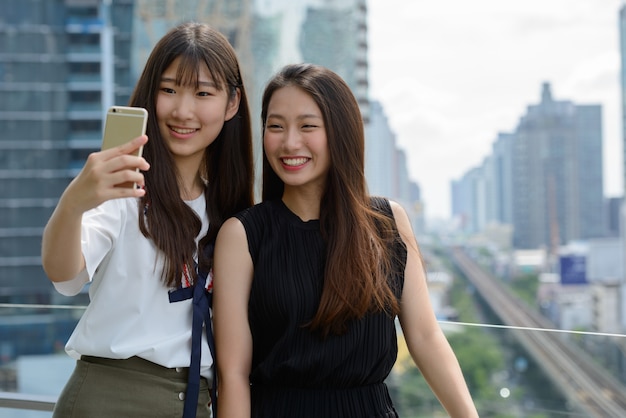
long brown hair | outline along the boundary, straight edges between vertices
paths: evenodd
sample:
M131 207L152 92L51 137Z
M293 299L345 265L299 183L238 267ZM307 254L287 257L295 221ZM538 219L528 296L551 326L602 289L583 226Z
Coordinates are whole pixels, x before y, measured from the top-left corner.
M218 89L227 91L232 99L238 90L241 96L237 114L225 124L215 141L206 149L201 174L209 183L205 191L206 208L210 223L207 235L201 238L198 250L198 265L206 271L212 266L212 258L205 249L213 243L220 227L227 218L252 205L254 181L250 117L247 98L234 49L223 35L205 24L188 22L171 29L156 45L148 59L130 100L130 106L146 107L150 115L156 115L156 100L162 74L177 57L181 58L176 79L177 84L198 86L199 66L206 66ZM147 134L150 140L144 147L143 155L153 168L145 173L146 194L141 200L139 208L139 226L144 236L151 238L164 255L163 280L170 286L180 286L183 266L193 266L196 249L195 238L201 230L201 221L187 204L181 199L178 180L179 176L170 151L162 140L156 116L148 119ZM195 269L190 269L196 279Z
M394 316L399 310L399 303L387 281L387 275L392 272L393 253L390 249L394 238L394 223L390 218L373 209L366 185L364 170L364 131L362 118L356 99L343 79L327 68L310 64L296 64L284 67L267 85L262 100L262 122L264 131L269 103L275 91L286 86L296 86L311 96L322 112L331 162L320 204L320 227L327 249L323 290L318 311L308 325L313 330L320 331L323 336L344 332L350 320L357 319L372 311L384 311ZM280 199L285 185L271 167L264 152L263 159L263 200Z

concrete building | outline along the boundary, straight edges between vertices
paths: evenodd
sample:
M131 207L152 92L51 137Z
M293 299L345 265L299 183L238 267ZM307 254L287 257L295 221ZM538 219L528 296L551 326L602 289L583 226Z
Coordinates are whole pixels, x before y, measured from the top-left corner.
M367 130L365 150L366 165L366 176L368 183L370 193L383 196L389 196L393 195L395 177L394 172L396 153L396 146L395 133L392 131L382 105L378 102L371 102L370 125L369 123Z
M487 192L484 165L472 168L465 173L460 180L452 182L452 202L453 208L452 212L453 216L459 218L462 231L467 234L477 234L486 224L486 194Z
M606 199L605 200L605 219L606 235L610 237L618 237L620 233L620 229L621 209L624 202L623 197L611 197Z
M513 243L516 248L530 249L544 247L555 251L561 244L576 240L602 237L606 235L603 189L602 158L602 109L600 105L577 105L570 101L553 100L549 83L543 83L540 104L528 106L526 114L521 117L515 132L508 134L500 134L493 147L493 153L485 158L481 166L469 169L460 181L453 183L453 214L464 217L466 232L479 233L490 223L509 224L513 226Z
M63 190L82 166L87 155L100 147L103 116L108 105L126 103L131 92L130 65L133 0L114 0L106 3L96 0L21 1L1 0L0 6L0 90L4 98L0 104L0 179L2 191L0 195L0 300L4 302L25 303L49 303L54 292L41 267L40 246L43 228Z
M467 232L470 223L472 202L473 197L471 188L468 179L469 172L459 179L451 181L451 204L452 208L451 210L452 216L456 221L458 228L461 232Z
M458 313L450 306L449 297L450 289L453 283L453 277L447 271L428 271L427 274L429 298L435 314L438 319L443 320L458 320Z
M551 319L563 329L582 329L590 331L609 333L620 333L622 328L620 288L623 282L624 272L624 250L621 238L602 238L573 243L559 248L560 268L556 274L543 274L538 297L540 304ZM548 277L555 277L555 280L544 280Z
M359 103L365 123L369 122L368 58L367 29L367 0L320 0L318 1L309 1L301 29L299 45L303 61L323 65L330 68L342 77L352 89Z
M512 133L499 133L492 147L492 154L494 161L493 181L495 190L494 193L494 218L489 220L499 224L508 225L512 225L513 219L513 197L512 199L513 192L512 188L513 182L512 176L513 176L512 166L513 154L512 148L515 137Z
M623 155L623 162L624 190L623 197L626 197L626 4L624 4L619 11L619 32L620 64L621 93L622 127ZM621 302L621 317L622 331L626 330L626 278L624 278L620 288ZM620 235L623 243L626 247L626 199L623 199L620 217ZM624 268L626 272L626 255L624 260L625 266Z
M619 333L626 329L626 323L623 318L623 298L622 291L625 281L625 251L623 240L619 237L589 240L587 244L587 275L589 282L593 285L594 307L594 326L596 331L602 332Z
M382 105L376 101L370 103L370 120L366 130L365 159L365 172L370 194L388 197L401 203L407 211L416 234L423 232L425 224L423 206L420 189L418 184L410 180L408 170L406 154L397 147L396 136L390 127Z
M619 33L620 61L621 65L620 68L621 90L622 130L623 152L623 168L624 186L625 190L623 195L626 196L626 4L623 4L619 12Z
M578 330L591 331L595 330L594 321L594 298L589 285L585 285L565 286L557 284L553 289L551 302L554 306L553 315L548 318L560 329L567 330Z
M553 100L549 83L543 83L540 104L529 106L527 112L521 119L515 133L513 160L513 223L515 228L514 245L520 248L536 248L543 245L553 248L573 240L595 238L604 236L602 153L602 114L600 105L577 105L569 101Z

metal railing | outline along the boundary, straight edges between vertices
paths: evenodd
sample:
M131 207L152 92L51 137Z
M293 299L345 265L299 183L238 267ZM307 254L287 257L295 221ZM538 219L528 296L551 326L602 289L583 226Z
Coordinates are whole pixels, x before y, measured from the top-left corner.
M0 408L4 408L19 409L37 411L52 411L56 402L57 398L56 396L35 395L10 392L0 392Z

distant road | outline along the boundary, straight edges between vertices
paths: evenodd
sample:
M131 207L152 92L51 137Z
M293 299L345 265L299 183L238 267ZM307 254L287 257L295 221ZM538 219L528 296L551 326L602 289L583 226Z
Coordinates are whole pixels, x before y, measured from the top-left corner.
M543 368L547 375L561 391L571 404L589 417L605 418L610 417L626 417L626 387L601 367L594 363L590 357L572 343L569 343L564 333L540 331L553 328L552 324L536 312L530 310L497 279L485 271L459 247L450 248L450 255L453 262L471 282L487 303L506 325L532 329L511 331L518 340Z

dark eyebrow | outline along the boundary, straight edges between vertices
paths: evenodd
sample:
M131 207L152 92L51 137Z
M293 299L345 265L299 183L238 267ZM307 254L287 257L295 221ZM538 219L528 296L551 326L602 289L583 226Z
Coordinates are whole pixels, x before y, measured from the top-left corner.
M216 84L212 81L198 81L198 86L201 86L211 88L217 88ZM168 77L162 77L160 82L177 84L176 79Z
M216 88L217 87L215 83L212 81L198 81L198 85L201 86L208 87L212 87Z
M323 119L322 116L313 114L302 114L304 115L299 115L296 119L300 120L310 118ZM268 114L267 119L272 118L285 119L285 117L279 114Z
M300 119L314 118L318 119L322 119L322 117L321 115L311 114L305 114L298 116L298 118L296 119L302 120Z
M282 120L286 119L282 116L278 114L269 114L266 116L266 120L272 119L278 119Z

